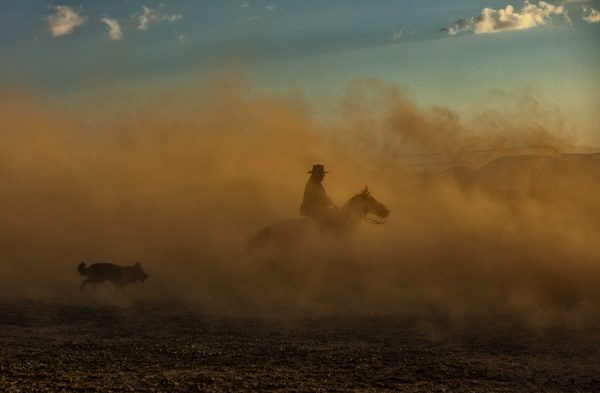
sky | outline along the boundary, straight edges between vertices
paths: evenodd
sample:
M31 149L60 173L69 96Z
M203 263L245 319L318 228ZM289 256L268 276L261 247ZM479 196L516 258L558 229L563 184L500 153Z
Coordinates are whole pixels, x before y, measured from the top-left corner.
M306 0L141 1L120 0L94 1L1 1L0 12L0 86L21 86L40 94L68 100L99 85L151 94L154 88L162 89L215 75L225 69L241 68L258 88L276 91L296 90L315 104L340 94L349 81L362 77L377 78L406 87L418 102L427 105L449 105L455 108L470 108L486 101L493 92L527 90L538 98L572 113L574 118L583 119L588 132L594 129L600 104L600 45L600 0L569 0L558 2L440 0L404 1Z

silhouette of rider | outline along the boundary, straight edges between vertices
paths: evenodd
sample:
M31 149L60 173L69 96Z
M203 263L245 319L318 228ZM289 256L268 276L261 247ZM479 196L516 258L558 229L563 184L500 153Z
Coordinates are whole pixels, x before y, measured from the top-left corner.
M311 174L305 188L303 200L300 209L300 215L312 218L321 224L331 224L337 212L337 209L331 200L327 195L322 184L322 182L327 172L324 170L324 166L320 164L314 164L312 170L307 172Z

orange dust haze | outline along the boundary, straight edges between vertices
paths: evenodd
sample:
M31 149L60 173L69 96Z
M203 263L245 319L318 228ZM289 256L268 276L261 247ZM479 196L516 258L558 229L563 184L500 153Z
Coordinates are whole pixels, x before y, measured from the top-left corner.
M0 141L0 299L29 299L72 302L104 301L178 301L208 313L261 316L413 315L464 321L473 318L500 318L537 325L599 326L600 319L600 156L596 154L567 154L578 141L561 114L524 93L501 98L509 103L468 116L443 107L423 108L399 87L369 78L352 82L340 102L326 104L336 109L325 118L314 116L311 105L296 94L265 94L235 78L180 92L167 92L150 99L107 103L106 97L71 106L48 102L25 91L5 89L0 99L1 136ZM367 185L373 195L390 209L391 215L383 226L364 223L342 237L316 231L257 251L248 248L248 242L258 231L283 219L297 217L307 172L314 163L323 163L330 172L323 182L328 194L339 206ZM78 263L82 261L129 265L140 260L150 279L117 292L107 283L96 291L79 291Z

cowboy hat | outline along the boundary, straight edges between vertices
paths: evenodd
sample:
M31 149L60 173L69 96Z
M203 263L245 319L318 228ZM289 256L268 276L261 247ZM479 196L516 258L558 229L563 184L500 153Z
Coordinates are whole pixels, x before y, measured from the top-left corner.
M320 164L315 164L314 166L313 164L312 170L311 170L306 173L310 173L313 174L313 173L317 174L330 173L324 170L324 165Z

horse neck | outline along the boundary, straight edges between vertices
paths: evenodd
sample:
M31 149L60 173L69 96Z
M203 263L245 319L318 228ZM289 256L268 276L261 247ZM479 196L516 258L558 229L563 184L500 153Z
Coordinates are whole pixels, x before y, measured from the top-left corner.
M355 195L342 207L341 212L343 216L347 219L359 219L365 215L364 206L364 201L362 201L360 195Z

